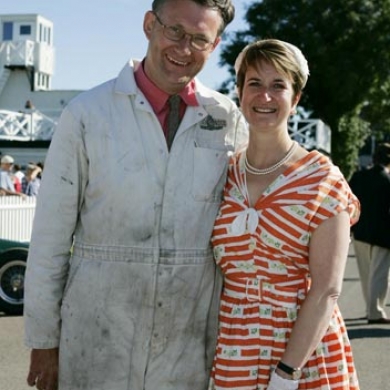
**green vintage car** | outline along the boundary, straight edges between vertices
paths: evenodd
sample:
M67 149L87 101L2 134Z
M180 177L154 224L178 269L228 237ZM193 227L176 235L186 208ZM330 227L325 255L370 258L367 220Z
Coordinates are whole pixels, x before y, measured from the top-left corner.
M0 239L0 312L13 315L19 315L23 313L24 293L24 278L29 244L10 240Z

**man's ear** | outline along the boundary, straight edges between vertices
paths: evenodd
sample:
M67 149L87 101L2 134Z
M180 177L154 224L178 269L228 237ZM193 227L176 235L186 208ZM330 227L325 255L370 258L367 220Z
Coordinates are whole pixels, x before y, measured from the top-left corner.
M154 13L151 11L147 11L145 14L144 18L143 27L144 32L148 40L151 38L151 35L156 21Z
M221 41L222 38L219 36L218 36L213 44L211 52L215 50L215 49Z

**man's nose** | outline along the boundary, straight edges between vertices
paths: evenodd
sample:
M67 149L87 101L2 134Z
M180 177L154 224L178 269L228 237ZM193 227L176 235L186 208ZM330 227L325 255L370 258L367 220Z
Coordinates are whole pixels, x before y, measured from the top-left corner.
M185 34L178 43L179 46L181 50L185 51L190 54L192 51L191 40L192 38L190 34L185 33Z

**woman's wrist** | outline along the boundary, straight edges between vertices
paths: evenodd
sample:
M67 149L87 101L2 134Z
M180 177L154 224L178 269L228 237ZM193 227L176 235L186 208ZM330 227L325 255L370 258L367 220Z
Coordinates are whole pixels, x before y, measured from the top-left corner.
M292 367L286 364L282 361L279 361L276 367L276 368L278 375L286 379L297 380L299 380L302 374L301 368L297 367Z
M293 380L292 375L290 375L276 367L275 371L278 376L284 379L291 380Z

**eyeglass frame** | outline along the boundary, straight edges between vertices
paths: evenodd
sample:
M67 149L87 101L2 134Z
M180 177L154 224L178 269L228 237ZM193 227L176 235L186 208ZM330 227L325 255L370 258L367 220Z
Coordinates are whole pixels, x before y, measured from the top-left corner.
M206 48L201 48L194 46L194 37L195 39L197 34L191 34L185 31L182 27L178 26L178 27L172 25L168 25L164 24L156 12L152 11L155 17L158 22L162 27L162 29L164 37L174 42L179 42L185 38L187 36L189 36L190 40L189 40L191 48L198 51L205 51L209 49L212 45L214 45L216 40L212 41L209 41L205 38L199 38L204 40L207 44ZM178 30L182 32L181 36L177 39L171 37L166 34L167 33L165 32L170 30Z

